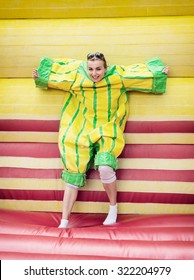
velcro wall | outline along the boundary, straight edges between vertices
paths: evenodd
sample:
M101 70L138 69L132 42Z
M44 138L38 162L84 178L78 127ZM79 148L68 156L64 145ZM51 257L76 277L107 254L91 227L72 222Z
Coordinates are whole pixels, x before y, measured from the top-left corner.
M120 214L134 213L153 214L171 214L175 213L194 214L194 30L194 19L191 8L189 13L188 9L189 2L185 1L185 14L180 15L178 1L173 1L176 5L173 16L168 14L159 15L159 7L154 13L151 5L147 11L151 14L146 14L146 10L141 5L141 15L135 9L134 18L123 13L127 10L120 7L121 16L113 18L105 14L108 10L101 11L101 17L97 18L92 13L90 18L85 18L83 10L80 19L73 9L65 19L62 15L53 17L48 13L48 18L41 16L41 6L35 13L32 9L28 9L28 18L24 19L26 9L23 5L20 14L15 13L16 19L8 3L0 9L0 34L1 38L0 49L0 130L0 209L53 212L61 212L64 187L64 182L60 179L62 167L57 144L60 114L63 104L68 96L65 92L54 90L45 91L35 88L34 83L31 77L32 69L37 67L42 56L55 57L68 57L80 59L85 59L87 53L99 51L104 53L109 63L113 63L129 65L138 62L143 62L154 56L159 56L170 69L166 93L162 95L153 95L134 92L129 94L129 116L125 131L126 146L119 158L119 167L117 171L118 185L118 201ZM108 201L96 171L92 168L88 172L86 186L80 190L73 212L86 213L106 213L108 208ZM3 19L2 9L10 10Z

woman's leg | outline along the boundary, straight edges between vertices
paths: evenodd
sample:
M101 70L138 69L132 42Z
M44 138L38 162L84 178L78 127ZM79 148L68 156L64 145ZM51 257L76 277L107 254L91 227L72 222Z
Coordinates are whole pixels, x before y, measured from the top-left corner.
M108 215L103 223L105 225L110 225L116 223L117 217L117 197L116 180L115 182L107 184L103 183L103 186L106 192L110 202Z
M99 166L99 172L102 183L105 190L109 199L110 204L109 207L109 211L107 217L103 223L105 225L115 224L117 217L117 196L116 177L115 172L112 167L108 166Z
M72 209L77 197L78 191L78 186L74 186L74 185L67 184L65 192L64 191L63 206L62 219L60 224L59 227L60 228L66 228L68 226L69 216L71 213Z
M115 205L117 202L117 192L116 181L115 181L111 183L103 183L103 186L106 192L110 202L110 205Z

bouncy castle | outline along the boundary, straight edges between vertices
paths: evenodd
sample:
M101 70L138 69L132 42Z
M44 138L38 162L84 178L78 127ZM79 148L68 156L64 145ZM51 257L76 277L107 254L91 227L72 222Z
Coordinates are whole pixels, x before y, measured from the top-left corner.
M194 259L194 5L193 1L146 0L136 1L103 1L83 0L80 5L80 1L23 1L4 1L0 8L0 55L1 59L0 74L0 253L1 259L43 259L84 260L144 259L175 260ZM117 180L119 214L116 224L106 226L102 224L108 212L108 199L100 181L98 173L92 165L87 174L85 187L80 188L73 210L68 228L64 229L58 227L61 218L63 194L65 189L61 174L63 168L58 147L59 126L62 108L67 101L68 95L62 90L36 88L32 77L32 69L37 68L42 57L61 58L66 57L86 61L86 54L98 52L104 53L109 64L129 65L147 61L153 57L159 57L169 67L169 71L165 93L156 95L135 91L129 92L128 116L124 132L125 146L118 159Z

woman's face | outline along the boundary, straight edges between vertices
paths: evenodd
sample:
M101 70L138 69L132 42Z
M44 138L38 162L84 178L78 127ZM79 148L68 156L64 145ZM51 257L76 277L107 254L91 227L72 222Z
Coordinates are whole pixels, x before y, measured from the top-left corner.
M104 75L106 71L106 68L104 66L104 61L100 60L88 60L88 73L93 82L98 82L103 79Z

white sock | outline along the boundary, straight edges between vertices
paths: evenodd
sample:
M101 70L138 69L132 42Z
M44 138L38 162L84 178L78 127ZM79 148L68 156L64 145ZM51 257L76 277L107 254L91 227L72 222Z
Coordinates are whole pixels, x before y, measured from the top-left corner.
M103 225L108 225L116 223L117 215L117 204L112 206L111 204L109 207L109 212L104 222L103 221Z
M69 220L65 219L61 219L61 222L58 228L67 228L67 227Z

